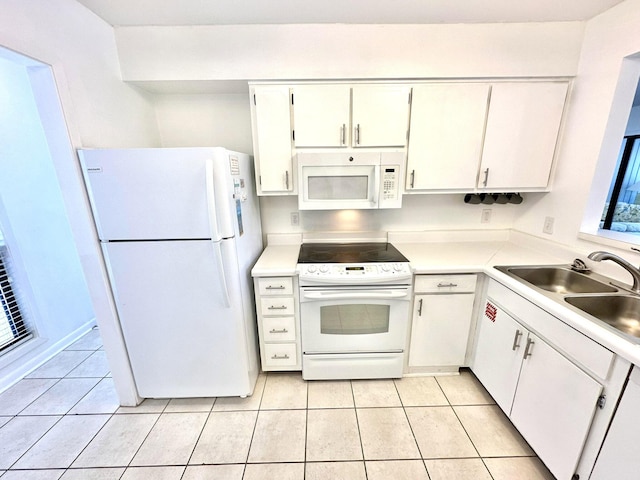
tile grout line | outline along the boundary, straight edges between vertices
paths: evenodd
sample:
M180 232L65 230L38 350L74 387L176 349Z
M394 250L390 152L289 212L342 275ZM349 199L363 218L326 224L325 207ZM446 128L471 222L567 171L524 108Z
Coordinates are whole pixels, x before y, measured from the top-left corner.
M214 406L218 399L216 396L208 412L206 412L207 416L201 428L197 438L186 461L183 471L180 477L180 480L183 479L194 453L201 438L205 428L211 416ZM204 412L182 412L185 413L206 413ZM165 409L168 407L171 402L170 399ZM173 413L179 413L178 411Z
M396 392L400 400L404 415L412 435L417 448L418 452L420 456L420 459L424 467L427 474L427 478L430 479L431 477L427 468L426 463L415 434L413 426L410 421L407 411L406 406L405 406L397 386L396 379L393 379L393 384L396 390ZM446 397L444 398L448 401Z

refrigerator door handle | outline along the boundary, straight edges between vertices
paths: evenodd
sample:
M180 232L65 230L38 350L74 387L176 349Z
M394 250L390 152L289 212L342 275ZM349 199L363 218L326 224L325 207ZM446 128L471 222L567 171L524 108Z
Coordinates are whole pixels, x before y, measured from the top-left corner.
M214 181L214 163L212 158L208 158L206 161L206 186L207 206L209 223L210 233L212 241L216 242L222 239L222 236L219 230L217 213L216 208L216 201ZM218 252L220 251L218 246Z
M221 246L221 241L216 242L212 242L213 249L216 262L218 265L218 271L221 287L222 287L223 301L225 308L230 308L230 301L229 290L226 277L222 251Z

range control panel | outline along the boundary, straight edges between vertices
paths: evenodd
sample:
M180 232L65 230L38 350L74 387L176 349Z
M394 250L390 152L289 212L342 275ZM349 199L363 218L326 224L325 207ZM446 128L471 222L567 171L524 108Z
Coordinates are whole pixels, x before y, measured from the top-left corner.
M411 279L412 273L409 264L405 262L399 263L370 263L348 264L298 264L298 268L301 280L306 280L327 282L350 283L400 281Z

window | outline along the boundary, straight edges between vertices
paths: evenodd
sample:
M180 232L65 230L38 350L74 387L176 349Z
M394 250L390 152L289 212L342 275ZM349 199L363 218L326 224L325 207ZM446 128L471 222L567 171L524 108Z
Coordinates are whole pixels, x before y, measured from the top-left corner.
M0 355L9 350L24 340L32 336L25 318L19 304L19 299L12 284L11 269L10 260L7 247L2 242L2 238L0 235Z
M624 137L615 174L612 181L604 208L601 227L603 229L640 235L640 135L630 135Z

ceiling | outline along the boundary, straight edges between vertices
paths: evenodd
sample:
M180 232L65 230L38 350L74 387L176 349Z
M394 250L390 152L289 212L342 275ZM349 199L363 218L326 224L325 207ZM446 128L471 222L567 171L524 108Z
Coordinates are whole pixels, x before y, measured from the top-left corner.
M312 2L307 0L77 0L113 26L174 25L290 24L321 23L364 24L432 24L577 21L588 20L624 0L325 0Z

